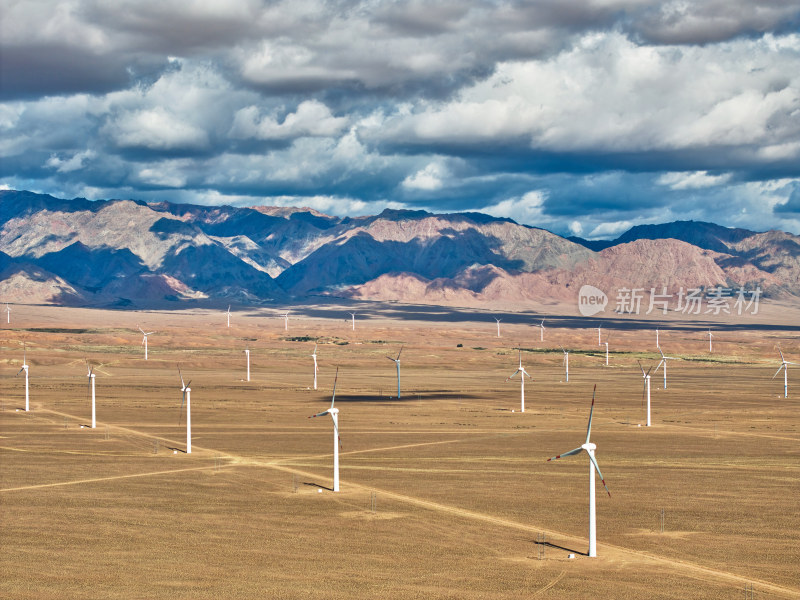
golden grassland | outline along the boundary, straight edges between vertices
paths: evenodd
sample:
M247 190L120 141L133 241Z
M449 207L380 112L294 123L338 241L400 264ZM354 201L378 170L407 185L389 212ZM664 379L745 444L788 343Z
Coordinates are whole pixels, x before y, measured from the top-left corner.
M1 335L0 417L0 596L8 598L520 598L738 598L751 583L758 597L799 598L800 518L797 508L800 476L800 369L790 372L790 398L784 400L782 375L774 379L778 344L791 360L800 361L800 344L793 326L716 327L712 354L702 328L662 330L661 344L667 354L685 359L671 362L665 391L660 372L652 378L653 427L646 428L638 363L655 366L658 355L651 326L606 327L611 349L609 368L595 329L554 324L540 343L538 330L527 324L503 324L500 339L492 319L396 318L391 311L358 318L355 332L343 316L300 311L288 325L268 311L235 312L229 329L222 311L129 312L17 306ZM598 559L588 559L588 462L584 454L549 463L546 459L583 443L594 384L598 391L592 435L611 498L598 482ZM335 367L341 438L341 493L331 493L333 438L331 420L306 418L329 406ZM185 413L178 425L181 396L176 364L191 383L192 454L186 454ZM534 382L526 382L526 412L521 415L519 380L506 381L518 363L517 344ZM85 358L95 367L98 427L91 430ZM24 380L17 376L26 343L33 411L24 411ZM402 398L397 400L394 357L402 345ZM311 390L314 340L318 340L319 390ZM153 333L145 363L136 324ZM560 344L570 349L570 382L565 384ZM251 382L245 382L245 346L251 350Z

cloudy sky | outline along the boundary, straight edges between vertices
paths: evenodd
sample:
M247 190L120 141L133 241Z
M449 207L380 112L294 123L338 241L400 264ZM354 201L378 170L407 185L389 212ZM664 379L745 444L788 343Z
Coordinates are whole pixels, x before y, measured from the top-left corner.
M335 215L376 213L386 207L448 211L478 210L563 233L593 238L613 237L635 224L694 219L760 230L780 228L800 235L800 0L406 0L178 0L0 0L0 187L45 192L59 197L118 198L235 205L272 204L310 206Z

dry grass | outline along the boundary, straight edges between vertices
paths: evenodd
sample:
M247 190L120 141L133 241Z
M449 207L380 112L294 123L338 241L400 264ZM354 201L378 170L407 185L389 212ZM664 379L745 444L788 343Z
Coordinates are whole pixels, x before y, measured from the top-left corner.
M236 313L228 331L222 312L134 313L19 307L2 338L4 376L0 380L0 596L11 598L519 598L637 598L738 597L750 582L760 597L799 598L800 518L797 509L800 427L797 399L783 400L773 348L776 342L797 359L800 350L794 330L718 331L712 356L701 332L664 331L661 344L670 355L695 359L670 364L668 390L653 377L653 428L644 428L638 360L655 363L654 335L632 329L612 331L611 367L605 369L595 330L551 327L540 344L538 331L523 325L503 325L504 338L496 339L494 322L408 321L379 314L358 321L355 333L343 318L297 317L285 333L282 319ZM587 462L580 456L549 464L545 459L582 443L593 384L598 386L593 439L612 497L598 494L599 559L587 559ZM329 420L305 418L328 405L335 366L340 367L337 401L343 445L340 494L331 493L332 428ZM177 423L181 397L175 364L192 383L193 454L185 455L185 428ZM515 369L517 339L527 348L522 360L536 381L526 386L526 414L519 414L519 383L504 381ZM20 368L22 339L28 342L33 412L23 413L23 382L12 375ZM98 429L79 428L91 418L83 356L96 365ZM403 399L397 402L394 364L385 359L403 344ZM319 338L320 390L310 391L313 342L286 339ZM136 324L157 332L150 339L150 361L143 362ZM571 348L569 384L564 383L559 343ZM243 382L245 343L251 348L252 382ZM544 531L548 537L543 561L536 538ZM665 509L666 531L660 532L660 509Z

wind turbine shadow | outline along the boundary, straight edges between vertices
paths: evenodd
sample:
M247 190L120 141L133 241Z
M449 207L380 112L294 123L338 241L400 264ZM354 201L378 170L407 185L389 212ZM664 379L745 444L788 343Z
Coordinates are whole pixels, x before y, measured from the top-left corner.
M314 487L322 489L333 492L333 488L325 486L312 482L303 482L303 485Z
M187 453L185 449L179 448L177 447L167 446L167 449L173 451L186 454Z
M555 544L545 541L544 542L540 541L534 541L535 544L541 546L548 547L565 551L571 553L578 554L584 556L588 556L588 552L583 552Z

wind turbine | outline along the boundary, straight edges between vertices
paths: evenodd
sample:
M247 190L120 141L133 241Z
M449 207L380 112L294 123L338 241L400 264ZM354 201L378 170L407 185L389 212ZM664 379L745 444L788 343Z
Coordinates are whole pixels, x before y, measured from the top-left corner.
M782 363L778 370L775 374L772 379L774 379L780 372L782 368L784 371L784 397L788 399L788 365L798 365L798 363L789 362L785 358L780 348L778 348L781 358ZM26 377L26 400L27 398L27 375Z
M282 314L282 315L285 321L285 331L286 329L288 332L288 327L289 311L286 312Z
M227 326L229 329L230 325L230 315L231 317L230 304L226 312L227 318Z
M355 319L356 313L347 313L351 315L352 325L352 330L355 331Z
M610 339L610 336L607 336L607 338L605 342L604 341L605 347L605 366L609 366L609 344L608 340Z
M544 323L544 319L543 318L539 326L540 330L540 341L543 342L543 340L544 332L545 328L543 324Z
M143 335L142 345L144 345L145 349L145 360L149 359L148 358L148 336L156 332L146 332L141 329L141 327L137 326Z
M602 345L601 338L601 325L599 325L597 326L598 336L598 346L600 346Z
M8 303L6 303L6 309L5 309L7 313L7 323L11 324L10 323L10 308Z
M309 355L313 358L314 362L314 390L317 390L317 375L318 371L317 360L317 344L315 344L315 346L314 351L312 355Z
M27 346L23 345L24 351L23 364L19 372L15 376L15 377L24 371L25 375L25 411L28 412L29 410L29 366L26 361L26 347Z
M667 360L676 360L676 357L669 357L664 355L660 347L658 348L662 358L655 370L653 372L657 372L658 368L663 365L663 385L664 389L667 389Z
M646 421L646 426L651 427L651 385L650 372L652 369L652 365L645 374L645 372L640 361L639 364L643 377L643 400L645 395L647 400Z
M709 353L713 352L712 345L712 341L713 335L710 329L708 330L709 344Z
M250 382L250 355L249 346L246 346L246 348L244 351L246 355L247 371L247 376L246 381Z
M397 374L397 384L398 388L397 393L397 398L400 399L401 397L400 373L400 356L402 352L403 347L402 346L396 358L393 358L387 355L387 359L396 362Z
M569 382L569 352L564 349L563 346L560 346L564 355L565 377L565 382Z
M581 446L566 453L547 459L550 461L577 454L586 451L590 459L589 470L590 479L589 492L589 557L597 557L596 540L596 519L595 496L595 480L594 471L596 471L610 498L610 492L604 480L594 455L596 449L596 445L590 442L590 437L596 388L595 384L589 418L586 440Z
M96 416L95 389L95 375L93 372L93 367L90 366L87 359L86 363L87 369L87 376L89 379L89 386L91 394L91 404L92 408L91 412L92 416L91 427L92 429L96 428Z
M497 323L497 337L501 337L500 332L500 325L501 319L497 318L495 318L495 319Z
M331 415L334 429L334 468L333 491L339 493L339 450L341 446L341 440L338 429L338 409L334 408L336 385L338 378L338 366L337 368L334 382L331 406L328 410L312 415L308 418L321 417L319 416Z
M660 348L659 339L659 329L656 329L656 336L657 348Z
M521 347L519 350L519 365L517 370L510 376L506 380L506 382L511 379L519 373L521 381L521 408L520 412L524 413L525 411L524 381L526 376L532 380L532 378L527 372L522 365L521 358Z
M181 390L183 394L181 409L179 416L179 426L182 414L184 401L186 405L187 419L186 421L187 431L186 454L191 453L191 420L190 397L191 390L190 386L191 380L187 383L184 383L180 369L178 366L179 375L181 383Z

